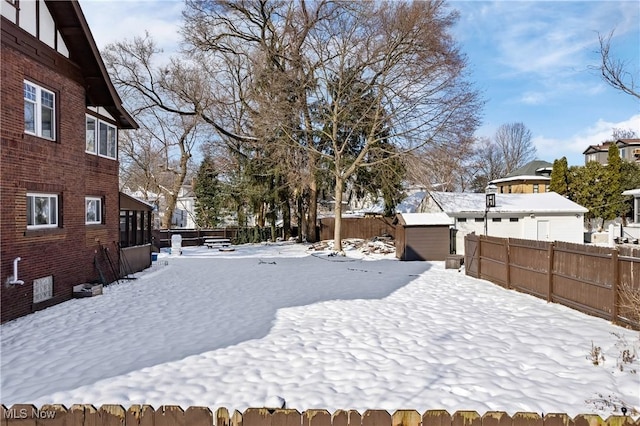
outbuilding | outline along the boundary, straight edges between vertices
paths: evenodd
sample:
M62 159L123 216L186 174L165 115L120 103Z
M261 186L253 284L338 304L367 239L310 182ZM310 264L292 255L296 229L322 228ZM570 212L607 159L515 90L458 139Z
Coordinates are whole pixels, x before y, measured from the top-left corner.
M584 240L584 215L589 210L554 192L527 194L509 194L501 193L495 194L495 205L487 207L487 196L483 193L464 193L430 192L421 205L420 211L444 213L454 221L454 230L455 236L452 241L455 246L455 254L464 254L464 237L468 234L486 235L504 238L514 238L545 241L562 241L582 244Z
M443 261L450 253L450 228L454 221L444 213L398 213L393 221L396 226L396 257L401 260L410 261L416 260Z

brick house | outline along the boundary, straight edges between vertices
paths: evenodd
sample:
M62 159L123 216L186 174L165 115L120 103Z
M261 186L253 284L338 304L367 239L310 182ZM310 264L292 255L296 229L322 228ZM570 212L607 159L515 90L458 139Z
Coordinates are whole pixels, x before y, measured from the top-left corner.
M551 179L550 176L553 168L553 164L542 160L535 160L528 163L522 167L514 171L502 178L496 179L489 182L490 185L496 185L498 193L502 193L527 194L548 192Z
M138 125L125 110L111 82L80 7L77 1L37 0L1 0L1 70L0 265L0 321L4 322L72 298L74 285L90 282L112 280L117 276L119 229L119 209L117 139L118 129L134 129Z

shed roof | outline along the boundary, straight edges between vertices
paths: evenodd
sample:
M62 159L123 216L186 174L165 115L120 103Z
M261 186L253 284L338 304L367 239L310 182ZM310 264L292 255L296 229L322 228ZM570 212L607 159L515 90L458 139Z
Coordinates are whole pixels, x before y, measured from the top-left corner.
M546 192L548 193L525 194L496 194L496 206L490 209L491 212L520 213L586 213L588 209L554 192ZM444 212L448 214L465 213L476 213L485 211L486 197L485 193L463 193L441 192L431 192L430 195L440 208Z
M453 225L453 219L449 217L446 213L398 213L397 216L400 223L406 226L425 226L448 225Z

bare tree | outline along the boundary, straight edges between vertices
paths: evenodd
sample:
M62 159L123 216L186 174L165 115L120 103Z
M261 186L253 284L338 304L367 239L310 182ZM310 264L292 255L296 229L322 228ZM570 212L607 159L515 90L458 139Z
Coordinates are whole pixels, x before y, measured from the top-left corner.
M495 143L502 157L504 165L504 174L508 174L536 158L536 149L532 142L532 136L530 130L522 123L518 122L516 123L510 123L499 126L494 137Z
M598 34L601 62L598 68L604 81L612 87L625 93L640 99L640 92L636 83L638 69L629 71L629 64L611 55L611 40L614 34L613 30L607 35Z

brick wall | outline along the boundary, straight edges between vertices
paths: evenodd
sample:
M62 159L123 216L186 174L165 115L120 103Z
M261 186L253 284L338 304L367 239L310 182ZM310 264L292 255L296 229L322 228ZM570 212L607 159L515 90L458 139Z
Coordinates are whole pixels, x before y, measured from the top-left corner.
M99 279L99 275L94 265L94 256L102 254L102 246L106 246L117 263L117 243L119 235L118 165L116 161L85 153L85 91L82 84L24 55L5 44L3 38L0 88L2 105L0 154L2 158L0 172L0 322L6 321L71 298L73 285ZM25 78L56 93L56 142L24 134L24 116L23 83ZM26 193L31 191L59 193L60 215L59 228L42 230L26 230ZM85 196L105 197L104 225L85 225ZM53 300L33 305L33 279L53 275ZM25 285L6 285L8 277L13 274L13 259L20 256L19 277Z

